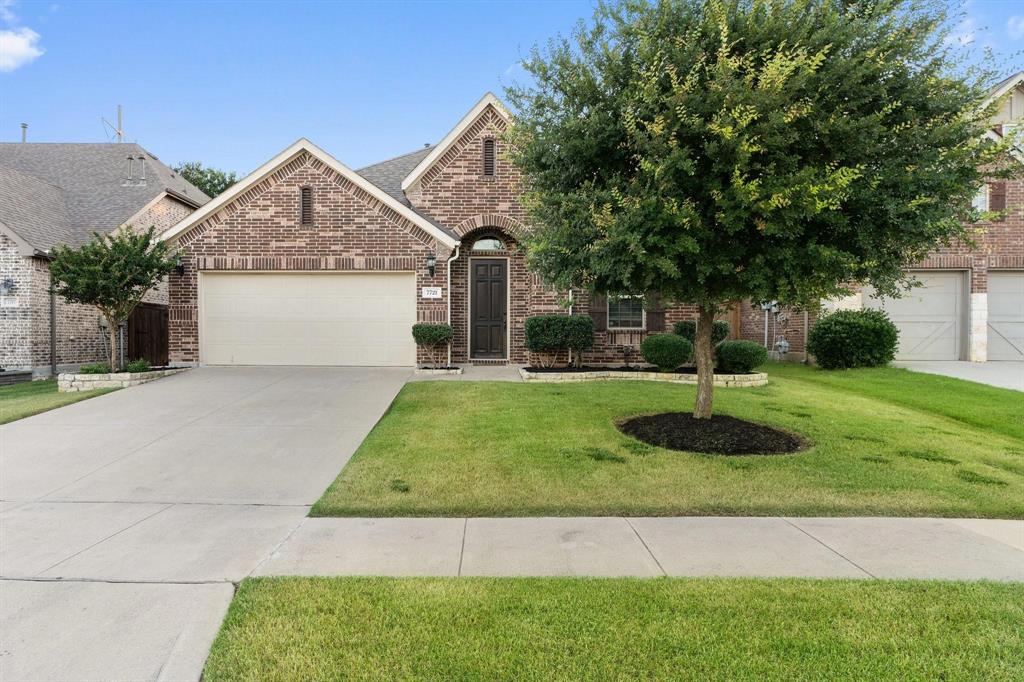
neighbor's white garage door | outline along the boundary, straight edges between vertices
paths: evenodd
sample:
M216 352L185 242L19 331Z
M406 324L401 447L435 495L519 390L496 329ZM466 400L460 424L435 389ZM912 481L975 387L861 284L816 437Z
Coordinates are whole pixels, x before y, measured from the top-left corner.
M911 290L900 299L877 299L870 296L872 292L867 290L864 301L866 307L884 309L899 329L900 335L896 360L958 360L962 358L962 347L966 312L964 286L965 276L959 272L940 272L932 273L916 272L915 277L924 285Z
M311 365L410 366L415 363L415 347L410 330L416 316L415 276L411 273L279 274L202 273L200 280L200 338L202 363L214 365Z
M1024 361L1024 272L1012 272L989 271L988 278L988 360Z

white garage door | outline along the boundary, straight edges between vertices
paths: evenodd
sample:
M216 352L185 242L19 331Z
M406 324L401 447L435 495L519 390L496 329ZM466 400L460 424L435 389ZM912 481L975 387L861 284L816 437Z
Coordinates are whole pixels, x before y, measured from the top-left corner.
M1024 272L1009 272L989 271L988 277L988 360L1024 361Z
M309 365L410 366L415 363L415 346L411 336L416 304L415 277L412 273L268 274L202 273L200 282L201 302L200 338L202 363L214 365Z
M924 285L911 290L900 299L877 299L870 296L870 291L866 292L865 307L884 309L900 331L899 345L896 360L958 360L962 358L962 338L964 334L965 305L964 300L964 273L946 272L931 273L917 272L914 276Z

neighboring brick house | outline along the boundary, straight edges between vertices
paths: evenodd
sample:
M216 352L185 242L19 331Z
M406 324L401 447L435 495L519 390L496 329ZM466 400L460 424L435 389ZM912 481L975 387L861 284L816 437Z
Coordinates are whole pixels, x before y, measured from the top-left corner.
M419 360L409 329L416 321L452 323L455 333L451 359L457 363L529 363L522 333L526 316L570 312L591 315L597 331L595 347L583 357L589 363L621 363L649 332L669 331L675 321L697 317L693 307L646 305L638 298L592 298L582 291L554 292L527 270L520 241L528 226L520 198L520 172L505 159L503 134L512 119L495 96L487 93L439 143L354 172L305 138L290 146L232 188L167 231L163 237L181 246L184 268L170 276L170 353L172 362L205 364L410 365ZM814 316L800 312L770 311L744 301L722 316L732 322L734 334L773 346L786 335L791 358L802 359L804 331Z
M988 182L974 202L980 210L1005 211L1004 217L992 222L981 222L971 226L975 248L959 243L938 249L908 271L923 284L899 299L878 299L869 287L844 300L824 302L824 309L875 307L886 310L901 332L897 360L1024 361L1024 179ZM797 354L802 355L806 319L813 325L814 315L783 309L778 316L763 312L758 306L747 303L741 306L742 336L759 341L767 317L769 348L778 336L785 336ZM992 87L989 99L1001 102L988 136L997 141L1014 126L1024 126L1024 72L1019 72ZM1024 164L1024 149L1016 153L1016 160Z
M59 244L82 245L95 232L109 232L124 224L140 230L155 226L159 234L210 199L137 144L0 143L0 368L30 370L39 376L108 358L107 337L99 312L93 307L69 303L49 293L49 251ZM167 305L166 283L147 294L146 301L156 305Z

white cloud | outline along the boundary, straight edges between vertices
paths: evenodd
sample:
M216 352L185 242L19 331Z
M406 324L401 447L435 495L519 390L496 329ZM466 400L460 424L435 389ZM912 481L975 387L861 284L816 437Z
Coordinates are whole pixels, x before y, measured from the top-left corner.
M969 45L974 42L976 36L977 28L976 22L971 18L966 18L959 23L945 39L946 44L957 44L961 46Z
M29 63L43 54L43 50L37 44L41 36L30 28L18 28L7 30L0 30L0 71L9 72Z
M1017 40L1024 39L1024 15L1016 15L1010 17L1007 21L1007 32L1011 38Z
M17 17L13 12L11 8L14 4L14 0L0 0L0 20L8 24L11 24L17 22Z

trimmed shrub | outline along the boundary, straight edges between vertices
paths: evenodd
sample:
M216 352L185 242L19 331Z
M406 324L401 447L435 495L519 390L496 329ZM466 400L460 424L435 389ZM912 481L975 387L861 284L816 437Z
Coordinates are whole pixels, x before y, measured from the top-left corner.
M88 364L82 366L78 371L78 373L85 374L106 374L111 373L111 366L105 362L98 363Z
M412 327L412 334L415 342L418 346L427 350L430 356L432 364L436 365L438 361L438 354L442 347L446 350L453 337L454 333L453 328L447 324L415 323Z
M818 365L826 369L844 369L886 365L894 359L899 337L899 331L883 310L842 310L830 314L818 320L809 333L807 345L808 352L815 356Z
M640 346L641 354L648 363L655 365L663 372L672 372L692 357L693 345L687 339L675 334L655 334L645 337Z
M561 352L566 351L570 362L573 353L578 354L592 347L594 342L594 328L593 321L589 316L577 315L541 315L528 317L524 323L525 345L528 350L540 356L542 366L552 366Z
M675 323L673 330L674 334L681 336L687 340L692 344L695 343L696 329L696 320L687 320ZM716 345L728 338L730 331L730 326L728 322L718 320L713 323L712 334L712 344Z
M753 372L756 368L768 361L768 351L759 344L749 341L736 340L722 342L715 348L716 366L720 372L730 374L745 374Z
M146 358L140 358L127 363L124 371L132 373L145 372L151 370L151 364Z

